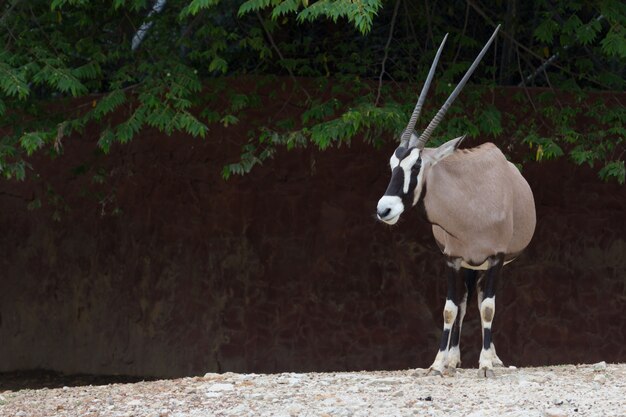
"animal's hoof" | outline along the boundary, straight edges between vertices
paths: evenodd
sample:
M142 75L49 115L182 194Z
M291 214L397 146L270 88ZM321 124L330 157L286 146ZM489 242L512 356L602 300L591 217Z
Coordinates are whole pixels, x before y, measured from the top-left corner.
M495 378L495 374L493 370L489 368L480 368L478 372L478 376L482 378Z
M451 376L455 376L457 372L457 369L454 367L448 367L443 371L443 375Z
M429 376L443 376L442 370L441 372L440 370L430 367L426 375Z

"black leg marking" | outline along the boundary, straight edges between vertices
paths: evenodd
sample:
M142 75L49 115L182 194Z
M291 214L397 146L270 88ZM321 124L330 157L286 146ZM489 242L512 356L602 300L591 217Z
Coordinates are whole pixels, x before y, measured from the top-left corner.
M448 346L448 343L450 335L450 330L448 329L444 329L441 337L439 351L443 351L447 350Z
M465 286L457 299L459 308L459 312L453 326L452 330L450 346L453 347L458 347L460 342L460 338L462 323L464 317L466 306L462 306L464 298L466 303L471 297L475 289L477 273L479 271L468 269L464 269ZM457 280L457 286L460 284Z
M489 258L489 267L483 281L484 288L483 293L483 300L488 299L494 299L497 281L502 269L504 258L504 254L500 254ZM490 348L492 341L492 335L491 324L495 313L495 309L488 306L484 307L480 306L482 320L489 325L483 327L483 346L486 351Z
M495 295L497 282L503 266L504 258L504 254L499 254L488 258L488 268L485 274L478 282L479 288L479 305L483 334L483 344L480 356L479 365L479 376L490 377L494 376L493 366L501 365L501 363L492 347L492 326L495 313Z
M491 345L492 338L491 335L491 329L489 328L484 328L483 331L483 337L484 335L483 344L483 349L487 350L490 349Z
M459 305L465 294L465 289L463 286L463 273L461 268L457 269L451 265L457 263L457 260L451 258L446 262L448 263L447 274L447 295L446 302L452 301L458 310L452 326L452 330L445 328L445 325L452 321L452 317L447 317L449 313L444 309L444 329L440 343L440 351L445 351L451 346L458 346L459 332L458 330L460 314ZM456 345L454 342L456 339Z
M450 356L450 346L458 346L461 318L461 310L460 305L465 296L465 287L464 272L460 266L461 262L460 258L448 258L447 262L448 266L447 270L448 286L446 301L443 312L444 324L441 338L438 353L429 371L440 375L451 371L461 362L456 350L452 356Z
M465 281L467 292L467 300L470 300L474 293L476 286L478 274L479 271L475 270L467 269L465 269Z

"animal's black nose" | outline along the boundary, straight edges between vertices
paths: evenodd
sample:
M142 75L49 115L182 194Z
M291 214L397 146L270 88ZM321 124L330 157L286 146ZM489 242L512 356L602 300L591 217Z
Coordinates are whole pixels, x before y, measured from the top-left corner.
M387 208L382 211L378 211L378 215L380 218L384 218L391 212L391 208Z

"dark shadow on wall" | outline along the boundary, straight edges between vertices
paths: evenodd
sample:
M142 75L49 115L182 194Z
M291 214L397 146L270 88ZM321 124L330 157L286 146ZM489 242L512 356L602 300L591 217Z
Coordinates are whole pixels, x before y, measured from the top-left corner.
M200 141L181 136L167 138L149 131L126 146L115 147L107 158L94 153L94 132L66 141L64 155L53 162L44 156L31 162L44 179L22 184L0 183L0 266L2 285L0 296L0 370L49 369L69 373L144 375L166 377L204 374L209 371L264 372L399 369L430 366L438 345L445 294L444 262L427 227L415 212L408 213L395 228L379 224L372 218L375 206L388 181L387 162L393 143L378 151L360 143L323 153L312 150L280 152L274 160L245 177L224 182L219 176L224 159L235 159L240 149L235 138L245 137L245 126L213 130L211 139ZM622 320L626 296L626 193L621 185L602 183L590 169L560 161L526 165L524 172L534 190L538 214L537 232L529 249L506 269L497 299L493 337L500 357L510 366L626 361L626 321ZM469 305L461 345L464 367L476 366L481 345L476 300ZM25 207L37 195L44 207L31 211ZM104 173L105 184L93 183L93 176Z
M67 387L88 386L96 386L103 385L133 383L145 381L156 380L156 378L149 378L132 376L110 375L69 375L53 371L37 370L32 370L28 371L20 371L0 373L0 392L7 391L18 391L26 389L36 390L44 388L51 389Z

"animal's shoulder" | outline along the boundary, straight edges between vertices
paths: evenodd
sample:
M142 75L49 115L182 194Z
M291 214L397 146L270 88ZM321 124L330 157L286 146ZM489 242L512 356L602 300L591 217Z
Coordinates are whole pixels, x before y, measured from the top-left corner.
M444 160L451 163L463 160L475 160L494 161L494 159L506 159L500 149L494 144L490 142L486 142L478 146L470 148L465 148L457 149L454 153Z

